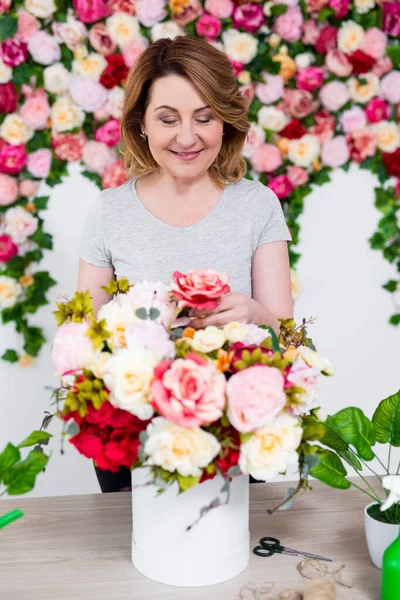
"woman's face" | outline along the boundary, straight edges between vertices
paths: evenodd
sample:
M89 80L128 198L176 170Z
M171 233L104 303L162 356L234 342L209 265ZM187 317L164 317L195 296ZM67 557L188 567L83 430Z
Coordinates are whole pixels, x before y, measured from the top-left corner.
M143 129L148 138L149 148L155 160L163 171L175 178L185 180L195 180L202 176L210 167L219 153L222 143L223 123L213 112L190 82L185 78L174 75L169 75L154 82L150 90L150 101L146 110Z

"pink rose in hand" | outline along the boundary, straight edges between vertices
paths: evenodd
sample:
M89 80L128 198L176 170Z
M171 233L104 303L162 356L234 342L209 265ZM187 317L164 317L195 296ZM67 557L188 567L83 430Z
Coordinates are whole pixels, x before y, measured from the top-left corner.
M0 263L6 263L12 258L18 254L18 246L14 242L10 236L6 235L0 235Z
M281 166L283 161L282 156L280 152L277 147L271 144L267 143L263 143L257 148L251 158L251 162L253 169L259 172L264 172L269 173L274 171Z
M255 366L239 371L229 378L227 385L228 408L227 413L230 422L239 432L244 433L252 432L265 425L271 424L278 415L284 409L286 402L286 395L284 389L285 380L282 374L277 368L264 365L255 365Z
M162 362L154 371L155 379L152 385L153 406L164 417L183 427L191 428L214 422L221 417L226 401L225 395L226 385L225 376L217 370L213 364L197 355L190 353L183 359L178 359L173 362L165 361L167 367L170 363L170 368L165 369Z
M199 269L197 270L190 270L186 275L176 271L173 274L174 281L170 286L173 296L179 300L180 307L203 308L207 310L213 310L217 305L217 301L225 294L230 293L229 280L229 275L226 273L219 274L215 270L207 269Z

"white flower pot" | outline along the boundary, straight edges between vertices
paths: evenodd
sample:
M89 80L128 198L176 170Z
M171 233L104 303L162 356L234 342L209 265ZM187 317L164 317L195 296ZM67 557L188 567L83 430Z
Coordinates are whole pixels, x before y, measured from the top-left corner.
M224 481L219 476L178 495L175 484L157 497L155 486L137 487L150 479L146 468L132 470L132 504L133 512L132 561L137 570L147 577L159 582L175 586L203 586L215 584L225 581L235 576L245 569L249 561L249 476L237 476L231 483L231 496L228 504L211 510L189 532L185 529L198 518L201 508L208 505L217 495L224 501L227 493L219 493Z
M375 520L367 512L370 507L377 503L372 501L364 510L364 518L367 543L371 559L374 565L380 569L382 569L382 565L383 555L386 549L399 535L399 525L389 524Z

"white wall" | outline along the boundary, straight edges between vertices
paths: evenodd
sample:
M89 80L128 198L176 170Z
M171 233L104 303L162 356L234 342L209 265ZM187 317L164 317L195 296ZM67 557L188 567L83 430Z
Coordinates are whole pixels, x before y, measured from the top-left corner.
M331 183L318 189L306 199L306 208L301 220L302 229L300 250L303 255L297 270L303 290L296 303L296 317L319 317L310 332L320 352L334 363L336 376L322 381L320 399L325 410L332 413L348 405L360 406L371 417L379 400L397 391L399 384L399 330L387 323L393 307L390 295L381 288L381 284L394 275L394 268L383 260L379 252L371 250L367 241L375 229L379 216L373 204L373 191L376 181L372 175L355 167L348 173L336 172ZM45 215L47 231L54 235L54 248L40 265L40 269L48 269L58 283L50 292L50 305L42 308L31 320L44 328L47 338L51 339L56 329L53 314L56 297L63 294L72 295L76 286L78 248L85 214L98 193L95 186L79 174L78 166L72 166L70 177L60 186L40 193L51 193L51 201ZM57 386L57 379L54 375L47 343L34 369L26 370L0 362L0 376L2 395L0 406L0 448L8 441L19 443L32 429L40 427L44 410L49 409L50 392L44 388ZM51 446L53 454L46 473L39 476L33 496L91 493L99 491L91 461L81 457L73 447L66 446L64 455L60 456L59 422L51 425L51 432L56 434ZM17 341L11 325L0 329L0 355L8 347L15 347Z

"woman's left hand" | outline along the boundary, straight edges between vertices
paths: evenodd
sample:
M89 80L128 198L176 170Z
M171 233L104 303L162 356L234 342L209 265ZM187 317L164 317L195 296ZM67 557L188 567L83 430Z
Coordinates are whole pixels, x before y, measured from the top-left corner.
M213 326L222 327L228 323L234 321L245 323L250 323L254 322L255 313L257 304L255 300L243 294L231 292L223 296L217 303L217 307L212 311L192 309L190 316L193 317L188 326L197 329L202 329L208 326Z

